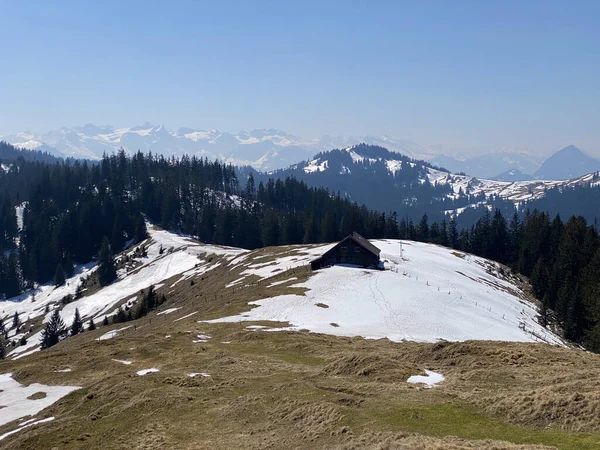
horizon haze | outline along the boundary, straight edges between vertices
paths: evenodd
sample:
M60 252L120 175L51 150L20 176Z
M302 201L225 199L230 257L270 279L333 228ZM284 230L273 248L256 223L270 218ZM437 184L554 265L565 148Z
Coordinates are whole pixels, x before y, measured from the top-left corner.
M385 135L413 141L447 155L474 155L506 149L546 156L572 143L595 157L600 156L600 134L597 129L600 92L596 78L600 64L598 45L600 33L595 21L600 9L596 2L559 3L534 1L527 4L494 5L468 1L456 4L410 2L346 3L339 2L290 4L227 2L218 4L182 2L168 8L154 2L128 2L125 6L110 0L100 5L65 2L58 5L17 3L4 4L3 49L0 95L11 108L0 113L0 136L31 130L44 131L89 123L133 126L148 121L174 129L184 127L229 131L275 128L303 137Z

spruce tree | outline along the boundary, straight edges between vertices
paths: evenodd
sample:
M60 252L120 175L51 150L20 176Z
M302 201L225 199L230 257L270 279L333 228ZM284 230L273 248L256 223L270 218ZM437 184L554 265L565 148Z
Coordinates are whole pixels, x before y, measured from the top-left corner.
M143 241L147 238L147 230L145 220L143 216L139 215L136 221L136 225L135 232L133 238L134 242L132 243L136 244L139 243Z
M127 321L127 316L125 311L122 306L120 306L117 311L116 315L114 316L113 323L122 323Z
M67 277L72 277L74 273L74 264L72 256L70 252L67 252L67 253L64 259L63 266L65 273Z
M18 312L15 311L14 315L13 316L13 323L12 327L16 329L16 332L18 332L18 330L21 324Z
M459 235L458 233L455 219L452 217L449 224L448 237L448 243L451 248L457 249L459 245Z
M0 319L0 336L2 336L6 334L6 330L3 319Z
M600 323L597 323L593 328L587 331L585 340L586 348L591 351L596 353L600 353Z
M153 310L156 306L156 295L153 284L148 289L148 291L146 295L146 303L148 310L149 311Z
M109 325L109 321L107 316L105 316L102 323L104 325L102 326L106 326Z
M447 228L447 224L445 220L443 220L441 224L440 231L439 241L440 245L447 247L449 246L449 240Z
M548 308L549 298L548 294L545 294L543 299L541 303L539 324L546 328L549 322L549 312Z
M90 331L94 331L96 328L96 326L93 320L93 318L90 318L89 324L88 326L88 330Z
M429 231L428 218L427 214L424 214L421 219L418 226L417 233L417 240L421 241L422 242L428 242L429 236Z
M55 286L57 287L62 286L65 284L66 280L65 272L63 268L62 264L59 263L56 268L56 269L53 281Z
M7 298L13 297L17 295L21 292L21 283L19 273L19 265L18 258L14 253L7 258L7 264L3 282L5 294Z
M113 256L110 249L109 239L105 237L103 241L99 256L98 278L101 286L106 286L111 283L116 279L116 272L114 260Z
M4 338L0 338L0 360L4 360L6 356L6 346Z
M50 348L52 346L57 344L66 333L65 325L61 317L58 309L55 309L51 316L50 320L45 326L42 332L42 341L41 348L44 349Z
M73 322L71 326L71 331L70 329L71 336L74 336L84 331L83 324L78 308L76 308L75 311Z

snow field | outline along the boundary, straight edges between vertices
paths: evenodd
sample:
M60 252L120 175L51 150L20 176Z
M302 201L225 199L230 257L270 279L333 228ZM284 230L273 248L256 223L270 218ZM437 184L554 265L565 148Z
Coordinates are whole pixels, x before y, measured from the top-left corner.
M373 242L384 254L399 255L386 265L391 270L377 271L337 266L318 271L304 283L295 286L309 288L305 295L285 295L252 302L256 307L248 312L207 322L274 321L289 322L294 330L307 329L314 332L345 336L361 336L374 339L385 338L398 342L403 340L433 342L443 339L451 341L480 340L562 343L561 339L539 325L535 306L519 297L520 289L515 285L487 272L486 267L498 267L492 262L470 255L463 255L435 245L403 241L403 260L399 256L400 240L379 240ZM330 308L315 307L316 303L326 303Z
M75 386L49 386L37 383L32 383L28 387L14 380L11 373L0 375L0 426L21 418L29 416L34 416L63 397L80 388ZM44 393L45 397L37 399L27 399L35 393Z

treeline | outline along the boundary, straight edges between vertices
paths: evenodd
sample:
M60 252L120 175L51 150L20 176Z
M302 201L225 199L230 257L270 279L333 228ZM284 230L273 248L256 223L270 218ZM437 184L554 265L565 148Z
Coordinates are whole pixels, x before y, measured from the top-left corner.
M0 164L4 164L8 165L13 162L19 159L22 159L30 161L38 161L46 163L54 163L63 159L50 154L50 153L38 150L29 150L16 148L4 141L0 141Z
M597 226L588 224L582 216L573 216L565 224L559 215L551 218L548 213L536 210L525 212L522 219L515 213L508 222L497 209L494 214L486 213L473 227L457 232L452 220L447 228L445 222L428 224L426 215L416 226L409 221L406 227L400 227L401 238L420 240L448 246L494 260L509 266L530 279L534 294L542 303L541 322L545 327L553 317L563 329L567 339L582 344L592 351L600 352L600 242Z

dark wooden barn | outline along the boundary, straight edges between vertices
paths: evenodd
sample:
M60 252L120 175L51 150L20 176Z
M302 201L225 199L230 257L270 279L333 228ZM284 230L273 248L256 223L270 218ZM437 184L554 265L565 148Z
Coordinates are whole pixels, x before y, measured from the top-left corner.
M379 261L380 249L372 244L358 233L354 232L345 238L318 258L310 262L312 270L316 270L338 264L350 264L365 267L378 267Z

